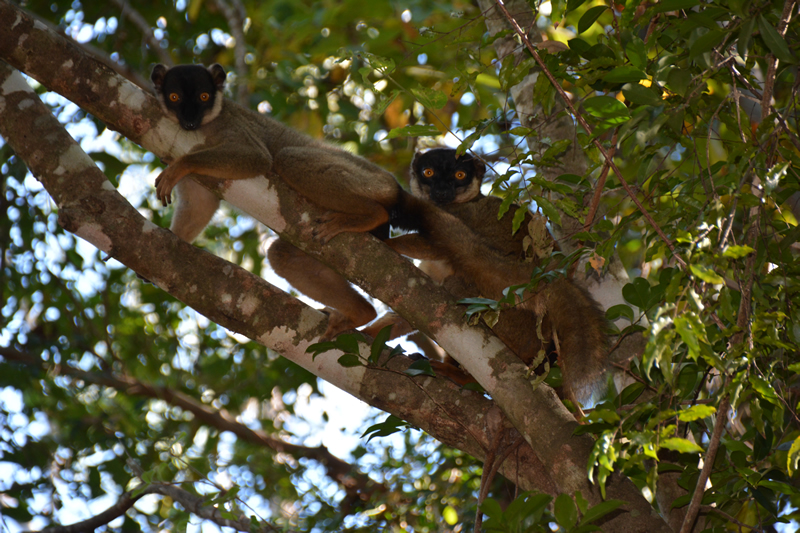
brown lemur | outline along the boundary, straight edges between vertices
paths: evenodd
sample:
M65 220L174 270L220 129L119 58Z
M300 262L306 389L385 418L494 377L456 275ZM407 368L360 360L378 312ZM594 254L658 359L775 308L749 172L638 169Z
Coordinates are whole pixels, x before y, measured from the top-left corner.
M222 97L226 74L222 66L182 65L168 68L160 64L154 67L151 77L156 93L167 116L186 130L196 130L204 136L205 143L173 161L156 179L157 196L165 207L171 202L171 193L174 187L177 197L170 229L179 237L190 243L201 233L219 207L220 199L196 180L206 178L222 180L243 179L271 173L277 175L307 199L328 211L313 227L313 236L323 242L342 232L384 232L387 237L391 207L397 204L400 187L392 175L368 161L298 132L279 122ZM374 308L337 273L290 244L278 238L269 249L268 258L274 270L298 290L329 307L330 319L325 338L368 322L376 316Z
M499 300L505 287L530 283L533 272L540 263L535 255L530 255L529 231L513 231L513 213L516 206L498 220L502 199L483 195L479 189L486 170L483 162L468 154L457 157L454 149L440 148L417 154L411 166L410 187L414 197L428 200L442 209L433 209L420 202L401 195L399 205L393 212L393 225L419 232L391 239L386 243L404 255L424 260L421 268L437 273L445 287L458 298L481 296ZM559 278L526 294L517 306L501 311L499 322L491 329L529 366L552 340L555 344L563 377L563 392L568 399L585 404L606 386L607 349L606 322L603 312L587 291L568 278ZM528 228L532 216L528 213L520 228Z

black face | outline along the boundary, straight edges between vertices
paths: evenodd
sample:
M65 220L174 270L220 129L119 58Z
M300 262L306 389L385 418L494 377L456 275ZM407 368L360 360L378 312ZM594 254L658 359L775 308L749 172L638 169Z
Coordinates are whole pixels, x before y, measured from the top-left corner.
M156 65L151 75L151 79L166 111L174 117L183 129L194 130L216 117L220 109L223 96L221 92L225 79L225 73L221 66L215 64L208 69L201 65L179 65L168 69L162 65Z
M480 195L480 186L485 173L485 166L482 161L467 154L456 159L456 149L442 148L436 148L423 153L417 153L412 163L412 193L417 196L427 198L439 205L467 202Z

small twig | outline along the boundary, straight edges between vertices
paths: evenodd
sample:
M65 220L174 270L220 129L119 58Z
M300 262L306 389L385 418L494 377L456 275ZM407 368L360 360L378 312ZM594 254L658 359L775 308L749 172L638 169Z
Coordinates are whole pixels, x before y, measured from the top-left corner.
M767 72L764 83L764 89L761 102L762 108L762 121L771 114L772 108L771 103L774 86L775 76L777 71L778 59L771 54L767 54L768 65ZM782 36L785 36L791 15L792 10L795 0L786 0L784 6L780 21L777 28L777 32Z
M706 513L710 513L712 512L718 514L722 517L729 522L737 525L741 532L743 527L752 530L756 530L760 529L756 526L748 525L739 521L732 516L726 513L718 508L708 505L703 505L700 510Z
M166 50L160 46L160 42L155 36L150 23L126 0L111 0L121 11L121 17L130 21L141 33L143 38L151 50L159 59L159 61L167 66L173 66L172 59Z
M234 51L236 78L236 100L241 104L246 106L248 98L248 90L246 80L248 76L248 68L245 59L247 50L245 45L244 24L244 20L246 17L246 11L240 0L232 0L232 6L225 0L214 0L214 3L221 12L227 21L229 29L234 39Z
M588 213L585 220L584 231L589 231L594 221L599 205L600 199L602 195L610 168L608 160L604 164L600 176L595 185L595 190L590 204ZM616 129L612 138L611 146L608 152L610 157L613 158L615 154L618 140L618 133L619 129Z
M720 444L722 432L725 427L727 418L728 411L730 407L730 398L726 392L720 402L713 433L704 459L704 464L697 482L696 487L694 492L683 523L679 533L687 533L691 532L698 515L701 506L702 498L705 492L705 487L713 467Z

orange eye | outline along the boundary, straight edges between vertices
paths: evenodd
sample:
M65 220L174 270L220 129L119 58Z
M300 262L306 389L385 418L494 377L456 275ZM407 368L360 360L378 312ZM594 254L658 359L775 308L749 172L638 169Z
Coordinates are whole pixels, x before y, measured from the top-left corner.
M435 173L433 169L429 168L424 168L426 169L423 169L422 173L424 177L429 178L433 177L434 173Z
M466 172L460 170L455 173L455 176L457 180L464 180L467 176Z
M169 95L169 99L171 102L175 102L175 103L180 101L180 96L176 93L170 93Z
M210 98L210 94L206 92L202 93L201 93L199 97L202 102L205 102L209 100Z

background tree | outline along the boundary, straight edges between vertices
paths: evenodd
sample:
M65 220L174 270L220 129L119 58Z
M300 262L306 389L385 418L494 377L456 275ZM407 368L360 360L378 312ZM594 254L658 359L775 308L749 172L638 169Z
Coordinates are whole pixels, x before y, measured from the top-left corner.
M525 495L504 510L488 502L486 529L555 522L570 530L617 506L597 503L606 496L626 501L623 511L598 518L606 531L692 528L698 512L705 527L765 527L788 518L798 505L795 483L799 442L793 377L798 365L793 275L796 222L786 201L797 189L795 4L711 4L682 0L650 4L549 3L481 5L423 2L325 4L210 2L128 5L121 1L106 4L26 3L40 23L0 2L0 57L42 83L37 89L50 110L35 104L11 69L3 69L0 131L17 152L4 145L2 307L3 461L9 471L0 502L6 528L29 522L29 529L96 518L83 527L180 528L199 519L236 528L465 530L474 523L482 460L522 488L562 495L547 509L548 496ZM498 344L459 353L455 335L490 339L488 332L466 327L455 304L443 318L433 311L448 295L432 290L404 291L415 271L366 235L345 235L323 249L309 249L430 333L479 379L495 402L442 381L403 374L407 360L345 368L330 353L311 359L304 349L324 328L325 319L251 275L173 239L167 232L142 232L142 215L163 227L169 214L156 205L147 178L170 148L148 136L161 114L155 104L96 64L97 58L142 88L153 63L220 62L233 72L230 95L303 131L331 138L403 177L415 145L435 144L434 133L465 141L494 165L496 193L527 206L532 200L549 217L566 250L591 250L574 276L594 282L604 302L628 300L608 313L636 324L623 333L645 330L647 348L617 364L632 385L591 412L581 432L548 387L531 388L514 365L497 380L486 362L514 361ZM424 430L444 444L412 431L394 435L390 448L373 439L336 458L299 421L315 422L302 406L322 391L316 375ZM267 230L245 215L229 214L208 230L200 246L260 275ZM224 197L298 244L297 213L308 208L286 188L276 187L249 204L233 189ZM251 294L260 304L254 316L224 304L223 294ZM145 283L69 232L92 243L158 284ZM51 115L55 114L106 175L80 154ZM514 491L497 477L489 492L498 500L512 499ZM137 211L103 184L106 177L138 205ZM621 290L617 256L635 279ZM280 205L284 227L258 204ZM392 418L372 431L379 436L402 424ZM639 490L661 510L666 522L653 515ZM44 86L66 96L79 107L44 92ZM51 36L59 28L80 47ZM152 153L104 129L107 124ZM561 99L557 86L571 93L571 106ZM203 313L197 316L163 290ZM435 317L453 328L432 329ZM25 173L28 165L47 190Z

